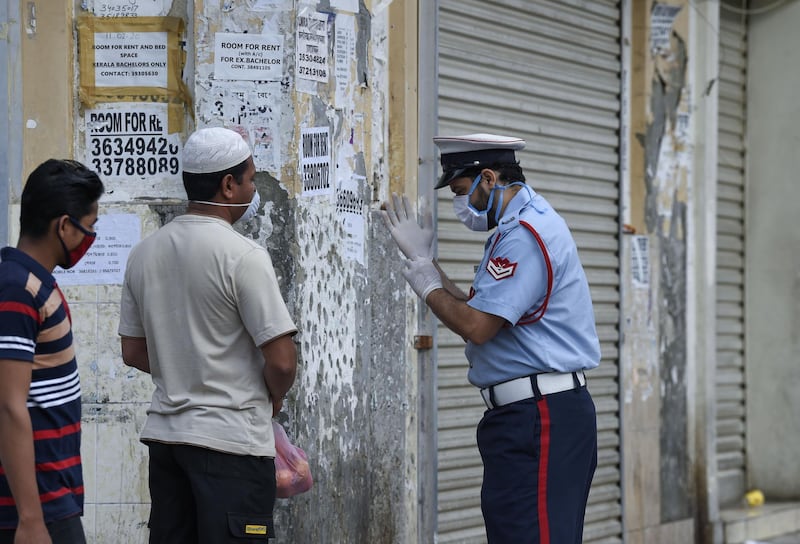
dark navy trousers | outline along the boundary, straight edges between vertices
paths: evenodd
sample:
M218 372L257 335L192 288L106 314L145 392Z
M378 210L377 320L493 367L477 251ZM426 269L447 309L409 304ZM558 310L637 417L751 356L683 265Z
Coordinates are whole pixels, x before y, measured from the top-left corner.
M595 406L586 386L576 389L521 401L486 411L477 429L477 440L484 467L481 503L489 544L581 544L583 524L588 493L597 463L597 431Z
M86 540L80 516L75 516L65 519L51 522L46 524L49 533L53 544L86 544ZM4 529L0 531L0 544L13 544L15 537L15 530L11 529L8 530Z

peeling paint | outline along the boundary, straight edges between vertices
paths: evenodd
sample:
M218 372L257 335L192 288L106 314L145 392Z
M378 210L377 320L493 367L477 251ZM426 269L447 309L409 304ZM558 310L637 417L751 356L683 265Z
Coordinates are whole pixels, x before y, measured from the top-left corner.
M691 150L688 140L689 107L686 75L688 55L684 39L673 29L669 49L652 58L655 69L652 80L647 133L638 136L645 153L645 167L644 174L646 191L645 216L647 231L658 238L660 271L657 291L661 300L658 316L661 410L660 446L661 460L661 508L663 521L671 521L690 517L693 507L686 498L689 494L691 479L686 441L688 430L686 367L686 259L687 181L690 175Z
M198 126L229 126L250 139L257 168L255 184L264 205L253 220L233 228L268 249L285 300L297 325L298 376L279 416L293 440L307 452L316 484L311 492L277 504L275 516L279 534L275 542L412 542L417 467L416 406L417 369L409 363L407 315L415 316L415 303L401 275L395 247L374 207L388 186L387 128L389 1L371 5L360 0L357 13L339 13L329 2L285 2L285 7L252 9L252 2L163 0L162 13L185 19L187 60L183 78L193 95L193 111L185 111L183 140ZM152 394L151 377L122 364L118 334L120 285L70 287L65 290L75 318L74 330L83 390L83 448L87 495L85 525L90 539L111 542L124 530L128 542L147 542L147 453L138 438ZM356 202L363 203L362 259L347 253L346 238L334 195L302 196L298 175L298 139L300 127L330 126L333 185L346 180ZM142 239L186 211L185 193L178 173L169 176L132 178L117 172L100 204L100 213L125 212L140 217ZM294 77L296 20L300 10L327 13L331 54L337 17L347 31L346 65L339 74L349 79L341 85L334 79L305 86ZM284 44L283 72L277 82L229 81L214 76L214 48L216 32L280 35ZM87 118L80 104L75 103L74 156L86 157ZM103 104L109 111L131 109L130 103ZM0 34L8 35L8 24L1 24ZM85 2L82 9L89 10L95 3Z

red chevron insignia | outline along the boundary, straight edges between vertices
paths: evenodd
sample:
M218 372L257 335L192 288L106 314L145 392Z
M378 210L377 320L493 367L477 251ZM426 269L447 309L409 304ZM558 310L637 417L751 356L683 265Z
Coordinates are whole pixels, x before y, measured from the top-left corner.
M508 278L514 275L515 270L518 264L510 262L507 258L500 257L496 257L489 260L487 264L487 270L492 277L497 280L500 280Z

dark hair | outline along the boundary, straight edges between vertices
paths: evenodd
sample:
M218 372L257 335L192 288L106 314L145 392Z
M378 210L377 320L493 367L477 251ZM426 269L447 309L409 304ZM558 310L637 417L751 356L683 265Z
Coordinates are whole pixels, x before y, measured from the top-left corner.
M22 193L20 219L20 234L33 238L40 238L46 235L52 220L65 214L79 220L90 213L93 205L104 192L104 186L97 173L89 169L78 161L66 160L48 159L36 168L28 177Z
M221 180L228 174L232 175L238 184L242 184L244 174L248 167L249 158L233 167L223 171L208 173L193 173L183 172L182 176L185 191L189 200L209 200L215 196L220 187Z
M521 166L517 163L498 163L498 164L474 166L463 172L459 177L463 176L468 177L475 178L482 170L487 168L498 172L499 178L500 181L511 182L519 181L524 183L526 180Z

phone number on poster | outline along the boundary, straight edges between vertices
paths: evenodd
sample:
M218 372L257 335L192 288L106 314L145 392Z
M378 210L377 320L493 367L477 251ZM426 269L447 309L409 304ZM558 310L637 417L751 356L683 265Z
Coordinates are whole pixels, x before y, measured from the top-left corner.
M180 169L178 156L179 146L171 143L166 137L91 137L89 141L89 152L94 169L99 173L106 176L137 175L141 176L150 175L167 174L176 175Z
M146 153L152 155L176 155L179 150L178 146L169 143L168 139L163 137L153 137L149 138L141 137L107 137L105 138L93 137L90 140L90 152L93 157L128 154L129 155L142 155Z
M177 157L117 157L113 158L92 158L92 164L95 171L104 176L118 176L122 175L135 176L154 175L167 173L175 175L179 172L179 161Z

